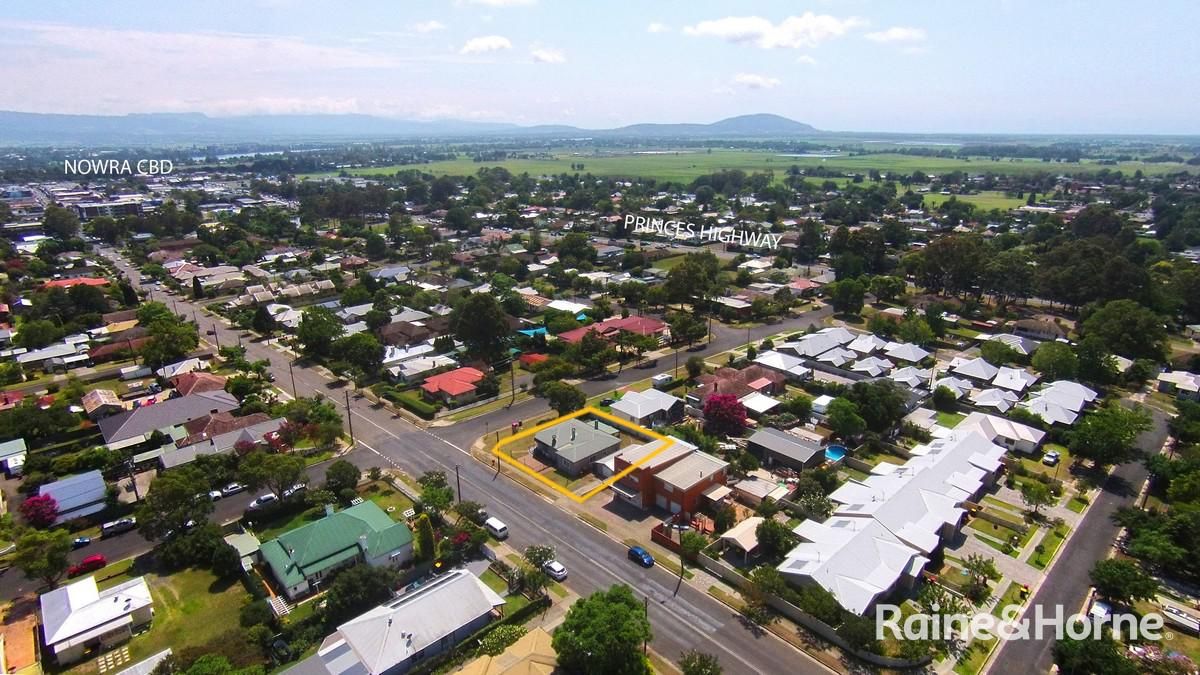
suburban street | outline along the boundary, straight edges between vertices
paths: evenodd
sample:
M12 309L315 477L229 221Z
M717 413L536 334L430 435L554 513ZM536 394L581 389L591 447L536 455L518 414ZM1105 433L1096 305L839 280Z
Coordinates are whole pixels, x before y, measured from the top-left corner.
M462 498L480 502L511 528L510 544L519 550L534 543L555 546L559 560L570 570L569 587L584 596L617 583L627 583L646 601L654 632L653 648L668 659L677 659L684 650L695 649L716 655L727 673L821 673L829 669L772 635L745 625L738 613L685 582L675 594L677 577L659 566L646 571L626 559L626 547L589 526L569 512L470 457L466 449L486 428L506 428L511 420L536 415L548 409L542 400L533 400L459 425L426 431L350 395L348 409L358 447L345 457L362 468L394 466L414 476L430 470L444 471L453 481L457 468L462 484ZM293 365L290 374L287 356L260 342L243 340L249 360L268 359L278 387L290 393L293 375L297 394L304 397L320 392L345 406L347 401L339 387L312 368ZM183 318L197 317L203 339L223 345L237 344L240 332L204 315L190 301L173 296L159 297ZM826 309L792 320L749 330L752 341L785 330L799 330L825 316ZM582 385L590 395L647 377L651 372L628 368L616 377ZM727 349L745 342L747 330L719 331L705 354ZM107 249L101 251L128 277L135 288L141 288L139 273L124 259ZM218 515L247 501L254 495L238 495L241 499L218 505ZM131 548L149 549L149 544L133 534Z
M1102 490L1077 527L1070 541L1053 564L1042 584L1025 610L1024 616L1035 616L1035 607L1042 606L1044 616L1052 616L1056 607L1061 607L1064 615L1073 614L1080 610L1090 591L1089 570L1096 561L1107 557L1120 528L1111 519L1119 508L1132 505L1148 473L1140 461L1119 466L1110 474ZM1053 665L1054 636L1051 632L1039 640L1032 639L1003 642L988 672L1002 674L1047 673ZM1146 407L1152 418L1152 427L1139 437L1139 447L1149 453L1157 453L1168 436L1167 415L1152 407Z

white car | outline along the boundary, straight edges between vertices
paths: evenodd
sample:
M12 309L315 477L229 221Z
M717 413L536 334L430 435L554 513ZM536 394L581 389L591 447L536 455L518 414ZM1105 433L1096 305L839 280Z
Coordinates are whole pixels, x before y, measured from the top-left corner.
M221 491L222 495L227 497L245 490L246 486L239 483L235 482L227 485Z
M278 496L274 493L267 493L259 496L249 504L248 509L253 510L260 509L278 500Z
M556 560L550 560L543 564L543 571L550 577L559 582L564 581L567 577L568 573L566 568Z
M306 483L297 483L283 491L282 496L283 499L287 499L299 492L305 491L307 487Z

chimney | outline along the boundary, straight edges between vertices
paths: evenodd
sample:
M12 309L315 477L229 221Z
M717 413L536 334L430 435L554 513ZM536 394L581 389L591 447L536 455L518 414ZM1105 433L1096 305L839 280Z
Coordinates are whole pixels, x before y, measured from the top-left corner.
M595 420L594 421L594 429L598 430L599 420L597 419Z
M556 433L552 435L552 439L551 443L552 447L556 447L557 445L557 435Z
M576 435L577 429L573 426L571 429L571 439L573 442L576 438Z

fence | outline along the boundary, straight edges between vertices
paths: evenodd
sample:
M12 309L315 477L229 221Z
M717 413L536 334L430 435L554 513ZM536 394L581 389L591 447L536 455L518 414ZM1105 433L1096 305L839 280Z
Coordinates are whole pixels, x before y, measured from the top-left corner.
M807 630L826 640L846 652L865 662L885 668L914 668L924 666L932 660L929 656L918 659L900 659L855 649L832 627L796 606L776 596L767 594L765 599L768 606ZM699 554L699 563L704 569L743 591L751 589L751 582L736 569L724 562L709 556L707 550Z

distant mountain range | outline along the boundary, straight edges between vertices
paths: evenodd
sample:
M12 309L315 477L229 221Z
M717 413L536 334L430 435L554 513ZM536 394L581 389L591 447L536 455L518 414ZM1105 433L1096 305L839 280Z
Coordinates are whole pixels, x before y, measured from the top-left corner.
M521 126L513 124L453 120L415 121L354 114L334 115L254 115L214 118L200 113L157 113L116 116L45 114L0 111L0 145L133 145L253 142L271 140L352 140L402 138L505 137L690 138L782 138L811 136L823 133L809 125L773 114L755 114L732 117L709 124L638 124L612 129L585 129L564 125Z

